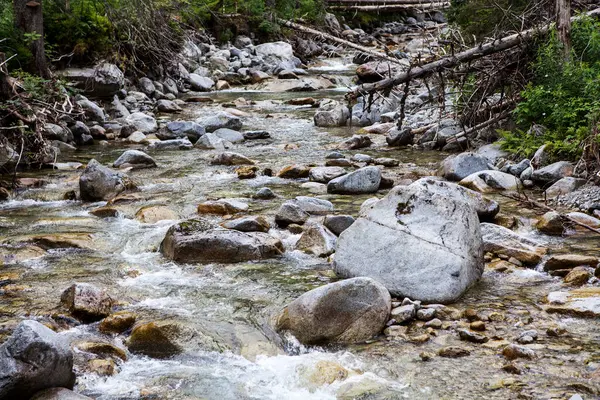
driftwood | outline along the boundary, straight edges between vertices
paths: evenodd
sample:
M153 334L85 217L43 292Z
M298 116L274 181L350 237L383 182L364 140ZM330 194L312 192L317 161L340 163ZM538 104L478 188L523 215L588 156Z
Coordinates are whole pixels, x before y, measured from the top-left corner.
M444 57L438 60L413 68L408 71L392 77L374 83L361 85L347 94L348 99L352 99L379 91L387 90L393 87L414 79L422 78L434 73L443 71L463 63L478 59L489 55L507 50L517 46L533 38L550 30L551 25L545 25L539 27L533 28L474 47L451 56ZM589 16L600 16L600 7L583 14ZM582 17L579 16L571 18L572 22Z
M326 40L341 44L347 47L353 48L371 56L385 60L389 62L401 65L406 68L408 67L405 62L403 62L399 59L394 58L382 53L380 53L371 49L351 42L326 33L287 20L279 19L277 21L281 24L287 27L306 33L320 37Z
M555 209L544 204L531 199L525 195L520 195L516 193L511 193L507 194L501 194L502 196L527 204L531 207L541 209L547 211L556 212L560 218L571 223L579 226L595 233L600 234L600 230L580 222L572 218L565 214L560 213Z

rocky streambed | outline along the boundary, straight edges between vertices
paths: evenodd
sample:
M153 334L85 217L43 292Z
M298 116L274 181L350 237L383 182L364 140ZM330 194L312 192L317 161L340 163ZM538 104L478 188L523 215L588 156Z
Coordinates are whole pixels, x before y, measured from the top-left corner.
M276 91L276 85L185 95L196 101L177 104L179 110L161 109L152 120L138 114L131 119L141 135L97 143L74 151L63 148L54 170L18 174L22 189L0 204L0 328L5 350L22 356L0 357L1 373L21 369L33 355L18 349L36 349L35 354L52 354L58 365L32 379L46 382L38 387L12 371L0 377L0 389L28 387L27 397L43 387L74 384L74 391L94 399L518 399L591 399L600 396L600 287L595 270L600 254L597 234L502 195L509 190L525 190L532 199L542 196L538 188L521 189L538 182L573 188L566 165L541 165L529 174L493 146L456 156L426 148L441 147L439 130L416 147L398 146L401 134L384 121L372 127L334 126L353 118L338 107L354 67L347 58L317 63L306 79L322 80L322 70L338 77L328 81L331 88L302 93ZM600 223L593 216L572 209L573 216L596 228ZM575 202L578 193L589 202L593 188L567 195ZM416 111L410 121L425 125L428 121ZM46 392L37 398L64 398L59 394Z

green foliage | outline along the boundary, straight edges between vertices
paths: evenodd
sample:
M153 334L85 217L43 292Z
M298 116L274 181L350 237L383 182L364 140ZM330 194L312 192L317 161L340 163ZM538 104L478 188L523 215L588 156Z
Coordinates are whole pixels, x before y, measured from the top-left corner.
M562 45L557 38L555 32L551 34L549 40L538 49L537 59L533 65L535 77L521 94L522 98L514 113L516 122L520 129L513 132L503 132L504 146L507 150L529 157L540 145L548 144L550 152L556 157L574 159L581 155L583 144L588 142L592 133L600 120L600 22L586 17L574 24L572 31L572 51L566 62ZM529 134L525 131L534 124L543 125L546 129L542 134Z
M63 98L65 93L67 93L66 85L63 81L54 79L50 80L47 80L40 77L21 70L17 70L10 73L13 75L19 80L24 90L29 98L45 102L53 102L59 98Z

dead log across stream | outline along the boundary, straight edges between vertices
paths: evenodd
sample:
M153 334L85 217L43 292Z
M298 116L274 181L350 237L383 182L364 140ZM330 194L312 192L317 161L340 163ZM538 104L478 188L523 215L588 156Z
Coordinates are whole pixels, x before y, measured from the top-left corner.
M383 53L380 53L371 49L334 36L287 20L281 19L276 20L281 24L290 28L292 28L302 32L321 37L327 40L341 44L347 47L353 48L369 55L397 64L401 65L405 68L409 68L405 59L404 61L389 56Z
M451 56L444 57L438 60L420 66L416 66L401 74L374 83L361 85L347 94L348 98L352 99L376 92L385 90L407 82L411 80L419 78L454 67L462 63L471 61L492 54L504 51L514 47L539 35L550 31L551 24L533 28L477 46ZM583 14L586 16L600 16L600 7ZM570 18L572 22L580 18L580 16Z

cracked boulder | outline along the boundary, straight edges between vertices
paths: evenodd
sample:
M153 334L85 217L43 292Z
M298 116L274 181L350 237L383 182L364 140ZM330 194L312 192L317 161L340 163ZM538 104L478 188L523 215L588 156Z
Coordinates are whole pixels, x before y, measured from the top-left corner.
M365 210L357 220L341 234L338 240L333 268L339 276L347 278L362 276L370 277L383 284L397 298L407 297L429 303L450 303L455 301L481 277L484 269L482 240L477 212L472 203L448 196L432 187L419 183L393 188L388 195Z

